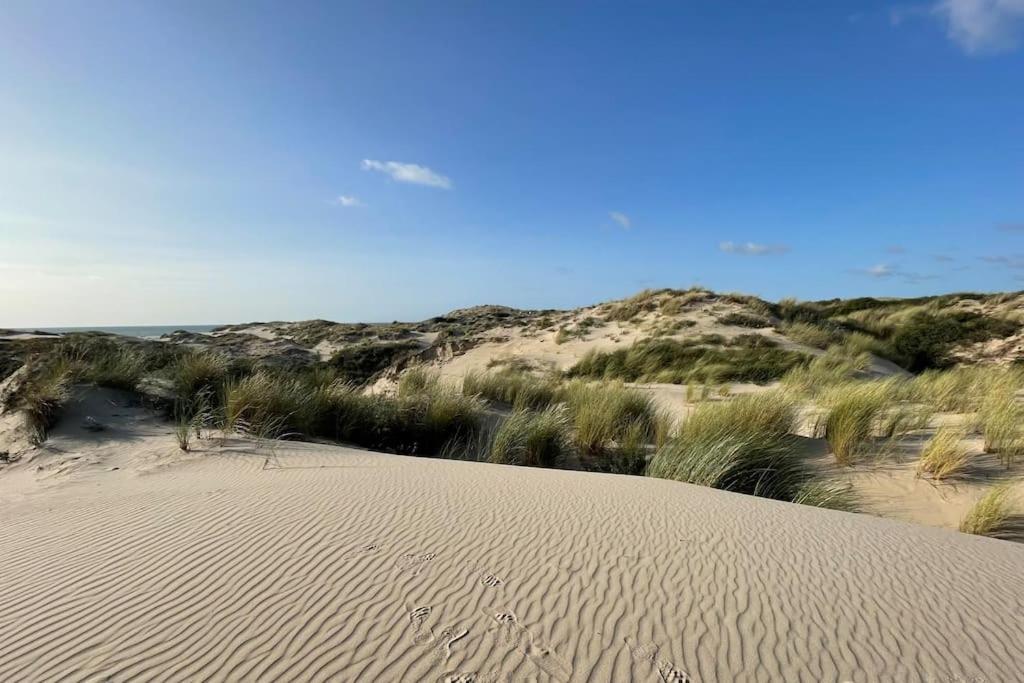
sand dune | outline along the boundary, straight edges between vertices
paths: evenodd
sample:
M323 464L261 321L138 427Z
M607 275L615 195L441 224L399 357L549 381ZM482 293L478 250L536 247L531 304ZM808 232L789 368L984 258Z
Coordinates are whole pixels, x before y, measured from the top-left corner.
M814 509L653 479L405 457L316 444L281 443L260 448L248 440L203 441L204 452L181 456L166 425L115 403L105 403L105 432L86 434L67 418L36 457L0 472L0 558L0 680L228 680L505 681L1015 680L1024 666L1020 621L1024 608L1024 546L875 518Z

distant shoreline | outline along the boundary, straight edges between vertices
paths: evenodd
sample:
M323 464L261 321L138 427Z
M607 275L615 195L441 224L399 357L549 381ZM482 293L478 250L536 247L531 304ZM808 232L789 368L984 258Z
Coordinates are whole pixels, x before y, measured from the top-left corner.
M30 332L42 332L60 334L82 332L101 332L126 336L143 338L158 337L180 330L196 333L207 333L223 325L211 324L209 325L162 325L140 326L97 326L14 328L19 331Z

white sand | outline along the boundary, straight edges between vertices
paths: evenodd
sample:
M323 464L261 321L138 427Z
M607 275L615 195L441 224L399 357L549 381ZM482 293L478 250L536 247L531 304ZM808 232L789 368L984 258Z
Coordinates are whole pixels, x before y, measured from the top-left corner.
M201 442L205 452L188 455L177 452L169 426L107 399L75 407L40 453L0 472L0 681L100 680L579 681L665 680L738 681L1016 680L1024 669L1024 546L876 518L814 509L659 480L385 455L347 448L291 443L260 449L248 441ZM109 426L103 433L85 433L75 421L87 413Z

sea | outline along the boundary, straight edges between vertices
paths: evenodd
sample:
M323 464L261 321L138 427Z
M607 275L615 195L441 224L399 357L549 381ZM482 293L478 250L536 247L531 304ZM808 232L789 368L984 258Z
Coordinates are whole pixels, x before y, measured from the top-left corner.
M37 331L56 333L67 333L95 331L142 338L158 338L163 335L179 330L197 333L208 333L221 325L185 325L132 326L121 326L71 327L55 327L23 329L28 332Z

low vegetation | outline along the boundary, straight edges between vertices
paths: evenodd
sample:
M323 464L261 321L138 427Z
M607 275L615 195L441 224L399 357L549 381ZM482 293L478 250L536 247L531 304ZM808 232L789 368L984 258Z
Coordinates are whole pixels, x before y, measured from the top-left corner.
M775 499L849 510L853 505L852 496L842 487L815 481L812 472L797 453L797 438L793 435L797 421L796 405L786 395L775 393L740 397L726 403L701 404L676 434L657 451L648 468L648 475Z
M1015 502L1011 488L1007 483L993 487L978 500L961 521L959 528L962 532L972 534L998 537L1007 533L1015 512Z
M852 383L835 387L827 394L824 403L828 406L824 422L824 435L838 464L843 465L853 464L872 442L878 424L892 404L892 397L885 383L876 382Z
M496 372L470 372L463 379L463 392L467 395L479 396L492 401L508 404L516 408L540 409L560 400L561 390L559 381L553 377L542 378L525 371L511 370L503 370Z
M807 363L809 359L805 354L771 347L771 341L759 342L756 347L748 337L732 347L717 347L701 345L700 340L687 341L662 338L640 341L629 348L606 352L590 351L569 372L569 376L608 380L620 380L634 382L659 382L685 384L691 381L716 383L727 382L746 382L765 383L779 379L790 370Z
M967 465L969 461L969 451L963 442L965 434L962 428L953 426L943 426L936 433L924 446L918 464L918 474L928 473L936 480L939 481L961 472Z
M495 463L539 467L554 467L560 463L565 456L569 442L569 421L563 406L551 406L539 412L528 410L518 410L502 422L494 437L490 452L490 461Z

